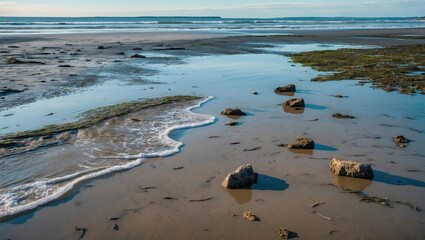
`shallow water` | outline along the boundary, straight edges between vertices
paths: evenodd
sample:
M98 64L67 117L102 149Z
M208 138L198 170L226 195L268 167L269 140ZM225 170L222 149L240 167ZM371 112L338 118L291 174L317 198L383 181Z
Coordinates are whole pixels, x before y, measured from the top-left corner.
M218 113L225 107L240 107L249 114L240 120L242 125L257 125L251 130L253 135L267 135L269 140L287 143L300 136L312 137L320 147L313 152L293 154L308 154L316 158L327 158L339 156L373 163L379 171L376 182L366 184L360 188L380 195L389 189L395 195L416 203L421 201L417 194L408 194L411 186L423 189L425 179L409 177L406 169L425 171L423 148L425 113L425 102L422 95L410 96L387 92L367 86L358 86L356 81L340 81L316 83L308 81L317 75L316 71L293 63L282 54L248 54L244 55L192 57L185 59L185 64L173 65L150 65L160 73L147 78L161 84L127 85L116 79L111 79L103 84L91 87L84 91L57 98L43 100L1 112L0 116L13 112L13 116L2 117L1 125L10 127L0 131L4 133L40 127L46 124L74 120L82 111L125 101L169 95L185 95L189 94L217 97L206 108L198 109L197 112L217 116L220 122L229 120ZM189 122L212 121L207 115L194 115L197 119L187 119L181 108L167 109L161 115L156 111L147 117L142 127L127 119L110 121L92 130L81 131L69 145L46 148L20 155L0 158L2 180L0 194L5 194L12 189L15 197L3 198L2 208L9 209L18 203L28 203L36 199L30 190L23 194L19 186L29 186L41 179L62 177L85 170L98 171L114 166L120 166L141 157L141 153L160 152L180 145L157 134L171 127ZM297 114L284 111L280 103L292 97L273 94L273 89L290 83L298 85L295 97L303 97L307 104L305 109ZM333 49L339 47L331 45L293 45L277 47L275 53L288 47L293 51L313 50L317 47ZM412 141L406 149L397 149L390 138L402 134ZM52 196L55 191L47 180L38 184L35 188L46 190L40 196ZM332 119L332 114L337 113L354 115L356 119L348 120ZM405 190L382 187L380 183L390 183L396 186L406 186ZM72 176L69 180L52 183L60 189L76 176ZM340 99L333 97L336 93L348 97ZM357 184L352 182L343 183L338 178L336 184ZM252 95L251 91L257 91L259 95ZM55 112L52 116L45 116L50 112ZM173 126L164 124L164 119L168 122Z

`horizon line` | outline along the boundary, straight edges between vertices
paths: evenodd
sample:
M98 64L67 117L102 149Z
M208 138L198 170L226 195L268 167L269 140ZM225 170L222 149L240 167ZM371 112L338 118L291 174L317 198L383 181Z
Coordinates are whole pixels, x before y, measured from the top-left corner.
M365 18L425 18L425 16L407 16L409 17L403 16L366 16L362 17L346 16L308 16L286 17L233 17L211 16L202 16L190 15L186 16L182 15L150 15L142 16L144 15L136 16L128 16L108 15L110 16L104 15L106 16L0 16L0 18L58 18L166 18L164 17L173 18L208 18L231 19L277 19L282 18L280 19L289 18L360 18L358 19Z

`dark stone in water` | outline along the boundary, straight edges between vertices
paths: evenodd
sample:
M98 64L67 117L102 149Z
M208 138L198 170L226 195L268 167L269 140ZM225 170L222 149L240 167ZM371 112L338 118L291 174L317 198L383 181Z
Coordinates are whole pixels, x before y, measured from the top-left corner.
M234 126L238 125L239 122L228 122L224 124L227 126Z
M277 87L274 91L276 92L274 93L282 93L295 92L296 90L296 86L293 84L289 84L289 85L281 87Z
M103 46L100 46L96 49L101 49L99 50L107 49Z
M220 113L223 115L232 115L243 116L247 114L245 113L239 109L237 108L227 108Z
M139 54L134 54L129 57L131 58L145 58L147 57Z
M6 95L20 93L24 91L25 90L20 90L14 89L7 88L3 89L0 89L0 96L4 96Z
M65 68L69 68L73 66L65 64L63 65L58 65L58 67Z
M294 98L289 100L284 103L284 106L295 108L304 108L305 106L304 99L300 98Z
M406 145L409 141L408 139L401 135L394 137L393 140L396 144L397 146L402 148L406 147Z
M338 113L331 115L335 118L342 119L354 119L355 117L350 115L346 115Z

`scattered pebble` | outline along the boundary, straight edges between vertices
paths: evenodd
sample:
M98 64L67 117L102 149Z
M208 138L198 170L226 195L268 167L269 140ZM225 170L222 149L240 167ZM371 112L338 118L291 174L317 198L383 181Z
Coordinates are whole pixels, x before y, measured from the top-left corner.
M250 221L259 221L259 218L257 216L250 212L244 212L243 214L243 218L244 218Z

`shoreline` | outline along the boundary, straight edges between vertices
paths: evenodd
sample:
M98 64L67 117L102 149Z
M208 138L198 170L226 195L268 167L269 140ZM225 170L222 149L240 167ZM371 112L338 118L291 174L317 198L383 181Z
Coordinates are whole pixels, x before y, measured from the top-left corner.
M125 51L125 63L137 61L128 57L132 53L158 52L157 48L177 49L158 51L170 55L150 61L161 65L158 69L170 71L146 75L147 82L153 79L169 84L156 87L165 91L170 88L174 94L183 91L199 78L206 79L191 90L200 95L216 90L218 97L194 112L217 116L215 124L200 128L170 132L171 139L184 143L182 152L168 157L149 159L139 167L83 182L70 197L14 219L0 223L0 232L12 239L18 237L40 239L75 239L81 234L74 227L88 228L87 238L114 239L118 238L137 239L141 237L150 239L177 238L187 239L248 238L277 238L275 230L284 226L304 239L378 238L405 238L420 239L425 236L423 229L424 212L416 213L406 206L398 205L388 209L377 204L360 202L358 198L328 184L351 184L372 196L387 197L393 200L405 200L424 208L419 200L424 193L425 179L420 174L425 168L421 162L421 143L424 137L419 123L422 118L418 96L405 96L356 85L349 81L318 83L308 81L319 73L299 65L293 67L286 56L254 48L252 42L267 48L276 43L380 43L385 46L425 42L424 40L380 39L357 40L358 31L324 33L310 32L303 36L276 36L264 37L252 36L172 40L144 44L138 39L127 36L108 41L96 42L106 36L95 36L83 46L73 43L69 48L85 47L88 55L109 60L115 59L115 52ZM344 178L335 179L329 173L327 160L336 156L351 158L372 164L378 171L375 181L351 181ZM220 183L228 172L245 163L252 163L256 172L260 173L260 184L249 189L231 191L221 188ZM296 83L298 90L294 96L306 98L308 106L302 114L292 114L282 111L281 103L289 97L275 95L272 89L287 83ZM322 147L310 153L297 153L278 147L278 143L286 143L300 136L314 137ZM238 120L240 124L234 127L224 126L225 121L234 121L218 114L222 109L229 106L241 107L251 114ZM414 141L405 149L396 149L389 136L407 132ZM214 85L221 82L206 83L217 78L232 79L236 83L218 92ZM336 120L329 117L336 111L356 115L354 120ZM413 31L425 33L425 29L405 30L387 29L378 34L385 36ZM260 217L262 221L252 223L243 219L241 215L245 211L251 211ZM252 66L246 76L239 76L237 61L242 61L241 66ZM177 75L189 82L179 88L173 81ZM205 72L189 73L197 66L205 66ZM56 45L63 46L69 36L61 36ZM337 99L330 94L342 94L348 98ZM214 66L218 66L223 75L215 75ZM316 208L309 207L316 202L326 202ZM107 49L100 51L95 48L103 44ZM401 112L396 101L405 104ZM189 61L176 64L176 58ZM73 36L82 40L90 36ZM113 229L115 223L120 227L118 231ZM41 43L49 46L55 41ZM131 50L139 46L144 50ZM373 31L363 34L373 36ZM120 40L124 45L114 45ZM249 94L255 90L259 95ZM382 97L388 98L384 105ZM201 202L191 200L209 199ZM282 70L274 70L281 65ZM81 69L75 66L72 71ZM395 106L394 114L391 105Z

